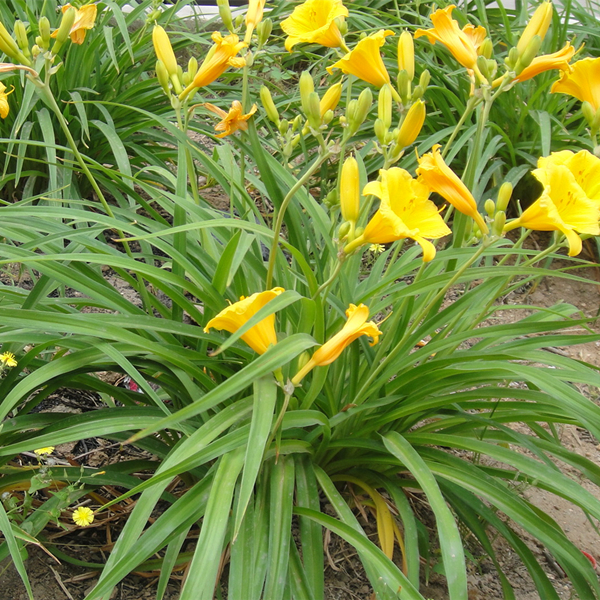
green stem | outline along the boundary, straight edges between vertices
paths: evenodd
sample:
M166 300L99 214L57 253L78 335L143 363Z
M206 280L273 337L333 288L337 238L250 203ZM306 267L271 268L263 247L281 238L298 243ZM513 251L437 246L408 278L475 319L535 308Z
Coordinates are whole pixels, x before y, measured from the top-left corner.
M450 137L446 143L443 150L441 154L442 158L445 158L452 145L456 137L469 116L470 116L474 109L480 101L480 99L473 96L468 99L468 101L464 111L460 119L456 125Z
M330 277L319 287L315 293L312 298L313 302L320 294L320 293L324 291L324 299L326 298L329 288L339 274L341 270L343 265L343 261L338 259L338 261L335 268L332 273Z
M304 174L289 191L285 197L278 212L274 230L274 234L273 241L270 252L266 280L266 289L272 288L274 266L279 243L279 239L285 213L291 201L295 195L304 185L318 168L320 168L321 164L331 156L331 152L327 150L317 158Z

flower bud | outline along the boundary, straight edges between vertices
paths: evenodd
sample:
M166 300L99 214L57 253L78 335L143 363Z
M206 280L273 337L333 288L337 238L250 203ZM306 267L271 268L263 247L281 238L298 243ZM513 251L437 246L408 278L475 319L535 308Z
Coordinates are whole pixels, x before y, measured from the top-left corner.
M498 192L498 196L496 204L496 211L500 211L505 212L512 195L513 187L510 182L504 182L500 187Z
M266 113L268 118L276 125L279 125L280 121L279 114L277 109L273 101L271 94L269 90L266 86L263 86L260 91L261 102Z
M170 95L169 82L169 75L162 61L157 60L155 69L156 71L156 76L159 83L165 94Z
M146 20L147 23L153 23L160 18L161 14L161 10L156 9L148 13Z
M361 236L364 232L365 228L363 227L359 227L355 229L355 238L357 238Z
M342 83L340 82L330 87L324 95L320 102L320 111L322 117L329 111L334 111L338 104L341 98L342 90Z
M188 72L191 78L191 80L193 80L198 70L198 62L196 58L195 57L191 57L188 62Z
M378 117L384 124L386 130L391 127L392 117L392 93L389 85L385 83L379 91L378 102Z
M15 59L20 52L16 42L9 33L0 21L0 50L5 54L11 58Z
M346 115L345 115L348 125L356 120L356 115L358 102L355 98L348 103L346 110Z
M52 48L52 53L57 55L62 46L69 37L70 31L75 21L78 10L71 6L63 13L59 29L57 30L55 42Z
M490 38L486 38L482 43L478 49L478 55L485 57L486 59L490 59L493 53L493 44Z
M41 47L37 44L34 44L31 49L31 51L33 58L37 58L42 52L43 51Z
M39 44L42 48L48 49L49 47L51 36L50 23L47 17L43 16L38 20L38 25L39 33L43 44Z
M492 230L492 234L499 237L502 236L504 227L506 222L506 215L504 211L498 211L495 215L494 221L493 221L491 229Z
M483 56L478 56L477 59L476 64L479 71L484 78L489 81L492 79L488 69L488 60Z
M487 62L487 70L490 76L490 80L494 79L495 76L497 72L498 64L497 66L497 61L493 59L488 59Z
M334 112L332 110L328 110L322 117L322 124L327 125L333 120L334 116Z
M592 105L589 102L585 101L582 104L582 113L584 117L588 123L591 128L593 123L596 113Z
M379 142L383 145L385 145L386 135L389 131L382 119L376 118L374 125L374 131L377 138Z
M301 102L302 108L304 113L307 117L310 109L309 100L310 94L314 92L314 83L313 79L311 75L308 71L303 71L300 77L299 82L299 86Z
M430 82L431 77L430 73L427 69L422 72L422 73L419 80L419 85L423 90L424 94Z
M364 121L368 115L372 105L373 101L373 96L370 88L365 88L361 93L357 101L355 119L356 131Z
M520 54L524 53L527 47L535 36L539 36L542 42L552 21L553 8L551 2L543 2L536 10L533 15L522 34L516 47Z
M311 127L316 130L320 128L321 122L320 100L317 92L313 92L309 94L308 101L308 112L305 113Z
M410 99L412 103L413 102L422 98L424 94L424 89L419 85L417 85L414 89Z
M324 200L324 203L331 208L339 205L340 202L339 195L336 189L333 189L333 190L329 192Z
M240 14L236 16L235 23L235 29L239 29L244 21L245 19L244 15Z
M514 70L515 67L519 59L519 52L516 47L512 47L504 61L509 69Z
M272 19L268 18L260 22L257 27L256 31L257 31L259 47L264 46L267 42L270 35L272 31L273 25Z
M27 34L27 30L23 22L19 20L16 20L14 26L14 30L16 39L19 47L25 56L27 57L31 56L29 47L29 43Z
M488 199L485 201L484 208L485 210L487 215L491 218L493 218L496 209L494 201L492 199Z
M291 155L293 151L294 145L292 141L288 141L285 145L283 149L283 153L284 157L289 158Z
M400 97L403 104L408 104L410 99L411 91L411 84L409 76L406 70L401 70L398 75L397 80L397 86Z
M521 53L516 65L515 66L515 73L518 75L527 67L530 65L533 60L537 55L541 47L542 41L541 37L535 34L523 52Z
M600 107L596 112L595 116L592 123L590 127L593 132L599 130L600 128Z
M425 103L419 99L410 108L400 128L396 143L400 148L404 148L412 144L418 136L423 126L426 115Z
M398 46L398 65L399 71L406 70L410 82L414 79L414 44L412 35L408 31L404 31L399 37Z
M358 220L360 208L360 188L358 163L353 156L349 156L344 162L342 169L340 184L340 207L343 220L354 223Z
M219 12L219 15L224 25L231 34L234 30L232 16L228 0L217 0L217 4Z
M163 63L170 77L178 75L178 64L173 49L166 31L159 25L155 25L153 30L152 37L154 47L157 58Z
M338 231L338 239L342 240L347 237L350 232L351 228L351 224L348 222L343 222L340 226L339 230Z
M284 119L279 122L278 128L281 135L286 136L284 135L288 132L289 126L289 121L286 119Z
M336 17L334 20L343 38L348 32L348 25L345 18L341 17Z
M298 114L295 118L292 123L292 132L294 132L303 124L303 120L302 116Z

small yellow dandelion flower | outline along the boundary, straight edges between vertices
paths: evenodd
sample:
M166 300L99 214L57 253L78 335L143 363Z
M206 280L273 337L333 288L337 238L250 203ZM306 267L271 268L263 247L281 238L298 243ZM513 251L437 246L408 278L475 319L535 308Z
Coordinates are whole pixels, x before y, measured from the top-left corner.
M6 352L0 355L0 362L2 362L4 366L11 367L11 368L17 366L17 362L13 353L9 352Z
M86 507L78 507L73 513L72 517L74 522L79 526L84 527L90 525L94 520L94 513L90 508Z
M384 252L385 251L385 247L383 245L374 243L369 246L369 251L375 253L379 254Z
M52 454L51 453L54 451L55 447L53 446L48 446L50 447L45 447L34 450L34 453L39 456Z

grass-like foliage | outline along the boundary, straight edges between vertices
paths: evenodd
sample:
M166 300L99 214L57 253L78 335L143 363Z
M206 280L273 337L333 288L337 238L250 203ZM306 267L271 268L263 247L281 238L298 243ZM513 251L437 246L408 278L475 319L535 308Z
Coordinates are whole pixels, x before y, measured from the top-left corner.
M599 500L560 467L567 465L600 486L600 467L560 444L561 425L579 425L600 439L600 408L580 392L579 385L600 386L596 367L547 350L597 340L584 315L568 303L526 310L515 323L497 324L502 298L526 283L551 275L578 282L582 238L600 234L600 160L593 155L600 119L596 95L577 89L581 68L600 87L600 68L567 43L587 39L586 53L599 49L589 19L569 5L560 15L546 2L535 10L476 7L468 21L463 13L385 2L344 6L339 0L276 4L267 19L259 0L237 19L221 2L221 34L210 35L176 19L177 6L163 10L158 2L129 2L134 12L122 13L122 2L100 2L94 20L77 21L85 3L57 12L55 2L8 1L0 6L3 89L5 202L0 211L0 494L1 559L11 556L32 598L24 561L27 544L41 544L62 560L74 560L45 539L50 522L73 528L121 522L105 565L87 600L105 600L131 571L160 570L156 598L162 599L172 571L187 565L181 600L318 600L324 598L324 532L329 529L356 549L377 598L422 599L419 580L431 565L426 530L416 506L427 505L435 524L440 564L451 600L467 600L464 535L476 539L495 566L506 598L516 598L491 543L499 535L519 555L544 599L558 599L557 591L521 535L525 530L557 559L581 599L600 598L600 586L590 563L552 518L520 496L523 486L535 486L566 499L600 520ZM96 437L133 448L137 458L99 467L57 465L48 456L58 444ZM62 388L94 393L104 403L100 409L67 416L46 410L46 399ZM533 165L531 206L521 212L513 186ZM547 248L532 251L525 242L533 229L554 232ZM358 517L364 511L374 516L378 537L369 540ZM566 269L549 268L565 247L572 258ZM124 388L112 385L106 373L124 374L133 384ZM214 207L207 189L227 199L227 211ZM33 451L40 457L24 466L15 457ZM194 552L184 548L189 537L198 538Z

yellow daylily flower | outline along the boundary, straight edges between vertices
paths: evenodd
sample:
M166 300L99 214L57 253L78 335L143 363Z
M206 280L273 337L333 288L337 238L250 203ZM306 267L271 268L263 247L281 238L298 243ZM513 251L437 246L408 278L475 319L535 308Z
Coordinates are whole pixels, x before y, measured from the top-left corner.
M222 120L214 127L215 131L223 131L215 137L222 138L232 134L238 130L246 131L248 128L248 119L256 112L257 108L256 104L253 105L248 114L244 115L241 102L237 100L233 101L228 113L220 108L210 103L206 103L202 104L206 109L218 115Z
M13 353L9 352L5 352L0 355L0 362L4 365L11 368L17 366L17 362Z
M416 171L420 181L426 185L430 190L436 192L461 212L473 218L479 227L482 233L487 234L489 230L482 216L477 209L477 205L473 196L466 186L445 162L439 151L440 145L438 144L432 148L432 152L426 154L418 159L419 165Z
M10 108L8 103L7 96L14 91L14 87L10 92L6 92L6 86L0 81L0 116L3 120L8 116Z
M285 291L283 288L277 287L270 290L253 294L248 297L241 297L239 301L225 308L215 317L209 321L203 331L207 333L213 328L234 333L262 308L269 302ZM275 330L275 315L271 314L242 335L241 339L257 353L262 354L272 345L277 344L277 338Z
M423 261L428 262L434 258L436 251L434 246L428 239L436 239L449 235L451 231L445 223L434 203L428 199L430 190L420 182L416 180L404 169L395 167L380 171L381 180L368 183L363 190L363 195L376 195L381 201L380 207L366 226L363 234L346 247L347 252L366 243L375 244L383 244L407 238L414 239L423 249Z
M84 527L90 525L94 520L94 513L90 508L86 507L78 507L73 513L72 518L75 523L79 526Z
M267 0L249 0L248 10L247 10L245 18L245 23L247 30L253 30L261 21L263 17L264 7Z
M245 42L240 42L238 36L234 34L229 34L224 37L218 32L214 32L211 36L214 44L207 56L199 68L192 82L183 91L179 96L181 100L184 100L192 90L203 87L208 85L218 78L228 67L241 68L245 66L245 59L241 57L236 56L241 49L247 45Z
M292 379L292 384L297 385L315 366L324 366L328 365L338 358L343 350L356 339L362 335L366 335L372 338L371 346L377 345L379 337L382 333L378 328L377 324L372 321L366 322L369 315L369 310L367 306L361 303L358 307L351 303L346 311L347 321L342 330L335 335L318 349L307 363Z
M565 73L571 70L569 63L575 53L575 48L571 46L568 41L565 46L560 50L554 53L535 57L532 61L513 81L522 82L530 79L543 72L555 69L559 69Z
M537 35L543 40L547 32L552 20L553 7L551 2L544 2L538 6L529 22L523 32L518 42L517 47L519 54L523 53L533 38Z
M600 107L600 58L592 58L588 57L580 60L571 65L571 71L563 70L562 76L560 80L554 83L551 89L551 93L564 93L572 96L583 102L589 102L596 112Z
M433 45L437 41L447 47L457 61L466 68L478 72L476 64L479 48L488 35L484 27L468 24L461 30L456 20L452 19L451 13L456 6L451 5L443 9L438 9L430 17L434 27L428 30L418 29L414 34L415 39L425 35Z
M576 182L583 190L588 198L600 205L600 159L587 150L583 150L577 153L567 150L555 152L549 156L539 158L537 164L540 169L547 169L557 165L563 165L572 173Z
M178 64L173 49L166 31L159 25L155 25L153 30L152 37L154 47L157 59L161 61L166 69L170 77L172 77L178 73Z
M566 236L569 247L569 256L577 256L582 250L582 240L577 233L593 235L600 235L600 227L598 223L600 216L600 205L596 202L590 200L567 166L546 161L542 161L545 167L534 170L533 174L544 187L542 195L516 219L511 221L505 225L504 231L509 231L518 227L541 231L560 231Z
M97 5L92 3L82 6L77 12L74 23L71 28L70 33L71 42L80 45L84 42L87 30L92 29L94 26L97 14ZM67 4L62 7L63 15L72 5ZM55 38L58 33L58 29L51 34L51 37Z
M355 48L334 64L326 69L331 74L333 69L340 68L344 74L351 74L362 80L372 84L379 88L386 84L390 84L390 77L385 66L379 49L385 42L385 38L390 35L394 35L393 31L383 29L366 37L359 41Z
M48 455L52 453L55 449L55 447L53 446L48 446L50 447L45 447L34 450L34 453L39 456Z
M290 16L281 23L281 28L288 36L285 43L286 50L291 52L294 45L301 43L314 43L333 48L343 46L343 39L335 19L348 16L348 9L343 5L342 0L307 0L302 4L296 7Z

